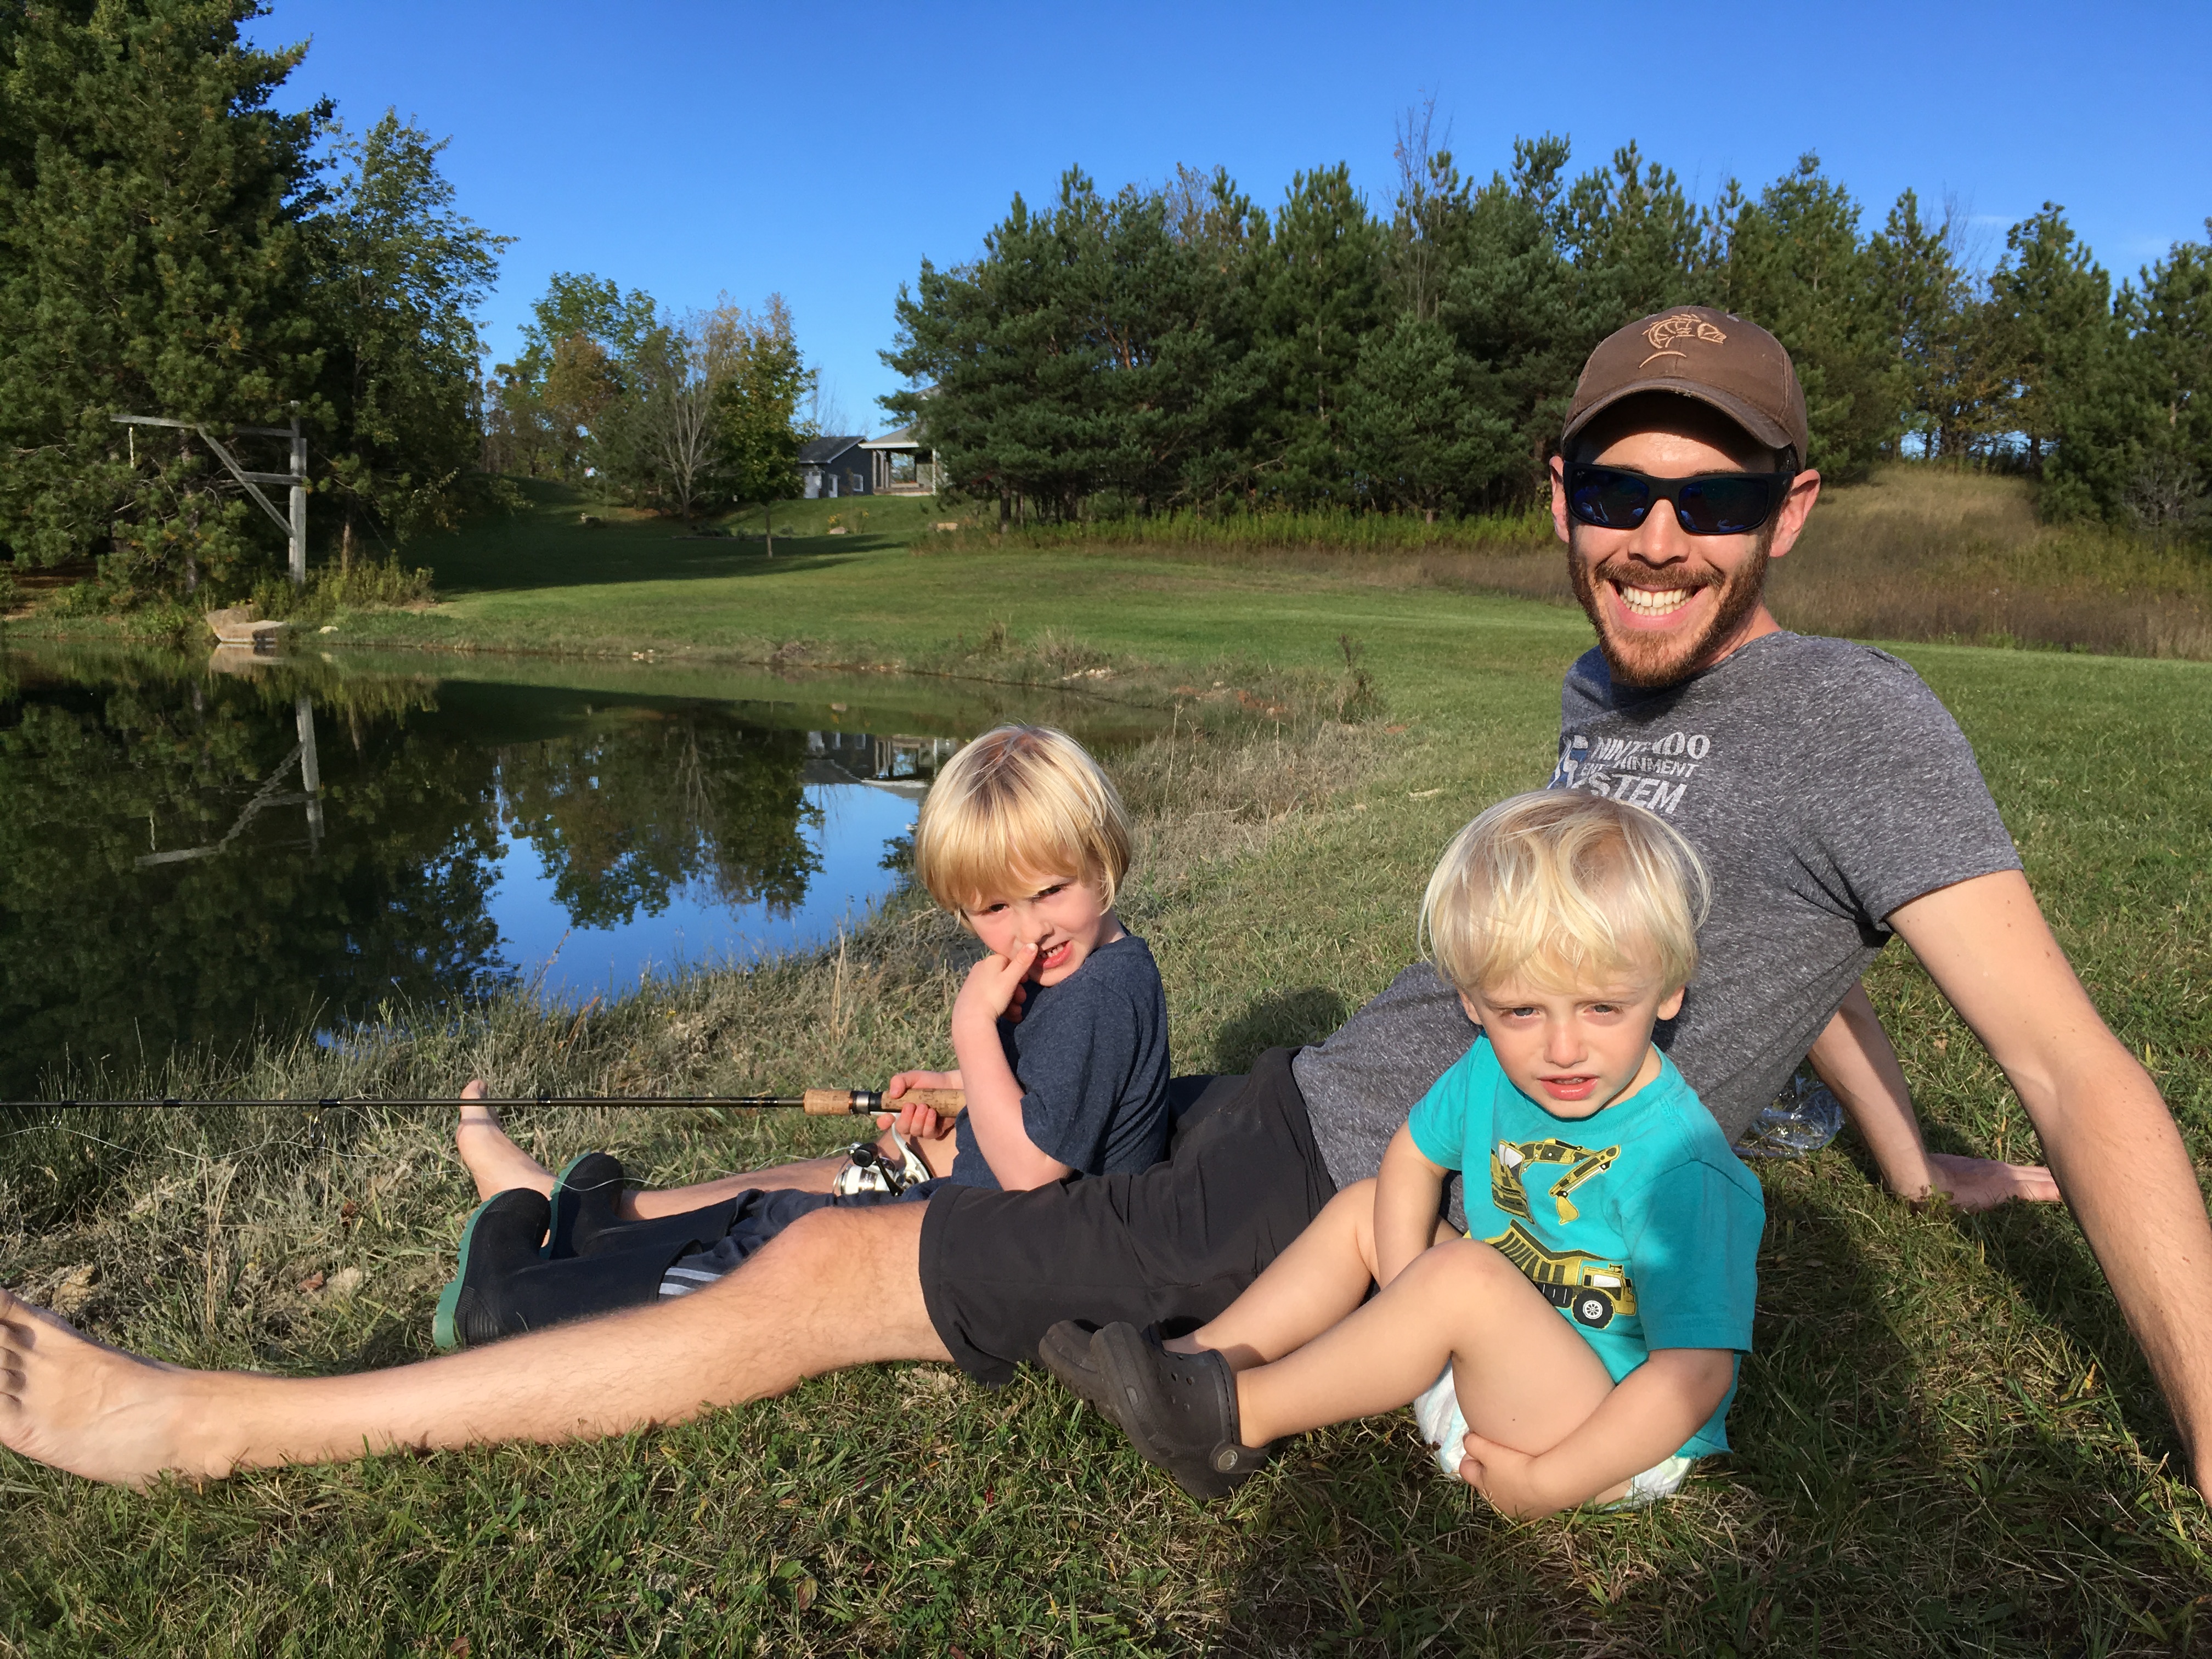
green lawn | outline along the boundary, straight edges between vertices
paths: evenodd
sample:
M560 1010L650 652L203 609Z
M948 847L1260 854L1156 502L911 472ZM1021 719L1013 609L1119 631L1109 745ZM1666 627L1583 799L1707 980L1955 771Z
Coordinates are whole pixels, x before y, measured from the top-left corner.
M128 1496L0 1461L0 1652L1316 1652L2183 1654L2207 1639L2212 1523L2181 1485L2173 1432L2075 1226L2063 1212L1914 1213L1880 1192L1849 1143L1802 1164L1762 1168L1770 1212L1757 1340L1731 1427L1738 1450L1652 1514L1507 1524L1427 1472L1402 1416L1311 1437L1226 1504L1190 1504L1038 1371L994 1395L935 1367L876 1367L810 1382L789 1398L605 1444L372 1460ZM665 526L560 526L545 517L433 551L445 604L422 616L344 618L326 648L406 643L659 652L678 674L716 654L1066 678L1104 693L1181 703L1210 733L1174 725L1121 763L1149 830L1127 908L1168 977L1178 1069L1236 1069L1266 1043L1321 1036L1406 961L1425 872L1449 832L1488 799L1541 781L1553 756L1559 672L1588 641L1578 614L1535 603L1389 586L1321 572L1055 552L932 554L927 536L798 539L770 565L756 544L670 541ZM392 1363L427 1352L429 1310L469 1200L439 1122L275 1113L76 1126L108 1146L46 1128L0 1153L0 1277L46 1291L94 1266L82 1316L103 1336L179 1361L306 1370ZM2212 666L2187 663L1916 646L1903 649L1963 721L2055 923L2102 1008L2175 1103L2201 1170L2212 1173L2212 811L2193 756L2212 723ZM960 958L943 927L894 916L838 962L660 985L582 1019L507 1006L473 1026L428 1025L353 1056L271 1047L223 1079L240 1087L448 1086L482 1067L501 1091L864 1080L945 1053L942 1013ZM1900 948L1870 976L1938 1146L2032 1156L2033 1132L1979 1048ZM820 1145L830 1125L724 1124L703 1115L628 1110L526 1117L549 1160L600 1141L659 1181ZM1345 674L1348 637L1385 708L1356 729L1304 717ZM1222 723L1237 690L1280 686L1289 715ZM350 1297L297 1286L349 1267L363 1276Z

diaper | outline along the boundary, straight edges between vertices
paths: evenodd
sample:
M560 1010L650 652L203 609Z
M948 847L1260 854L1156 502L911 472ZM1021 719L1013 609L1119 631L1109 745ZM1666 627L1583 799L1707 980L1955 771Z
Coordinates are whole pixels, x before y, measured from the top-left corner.
M1469 1429L1457 1401L1451 1367L1448 1364L1437 1381L1413 1401L1412 1407L1425 1440L1433 1448L1437 1466L1446 1477L1456 1480L1464 1455L1463 1440ZM1632 1478L1625 1496L1599 1508L1606 1512L1644 1508L1680 1491L1698 1459L1676 1454Z

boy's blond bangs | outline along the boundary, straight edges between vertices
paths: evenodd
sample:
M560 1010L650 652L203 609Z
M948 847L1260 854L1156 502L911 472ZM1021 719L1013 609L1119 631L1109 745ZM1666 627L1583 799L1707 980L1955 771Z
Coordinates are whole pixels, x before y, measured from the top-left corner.
M1110 908L1132 860L1132 836L1126 810L1111 781L1080 744L1054 727L1012 725L994 728L962 748L939 774L923 803L915 830L915 866L917 877L941 907L963 913L987 896L1009 896L1016 879L1066 873L1096 884L1103 905Z
M1553 992L1652 981L1667 989L1686 984L1698 963L1696 933L1706 914L1710 886L1702 863L1678 831L1644 809L1593 795L1553 789L1516 796L1489 808L1459 832L1436 867L1424 898L1420 922L1422 942L1445 979L1462 993L1476 993L1516 980Z

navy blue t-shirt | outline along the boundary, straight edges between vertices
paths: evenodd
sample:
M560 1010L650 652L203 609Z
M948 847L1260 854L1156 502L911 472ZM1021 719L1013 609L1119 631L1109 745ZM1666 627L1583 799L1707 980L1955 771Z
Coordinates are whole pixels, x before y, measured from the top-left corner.
M1167 1109L1168 1027L1163 982L1147 945L1132 934L1092 951L1070 976L1050 988L1030 984L1019 1022L999 1021L998 1031L1008 1064L1022 1089L1023 1124L1033 1145L1082 1176L1134 1172L1149 1167L1165 1155L1170 1126ZM1000 1186L977 1144L969 1117L963 1114L957 1124L957 1158L949 1181L959 1184L994 1190Z

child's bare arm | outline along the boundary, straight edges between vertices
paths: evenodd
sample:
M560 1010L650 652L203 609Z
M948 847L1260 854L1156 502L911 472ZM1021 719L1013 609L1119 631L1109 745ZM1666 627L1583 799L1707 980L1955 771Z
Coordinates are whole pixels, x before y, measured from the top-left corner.
M1674 1452L1708 1419L1724 1397L1735 1376L1735 1354L1721 1349L1660 1349L1612 1389L1585 1422L1549 1450L1532 1456L1469 1432L1461 1474L1503 1513L1526 1517L1567 1509L1613 1492Z
M988 955L972 968L955 1003L951 1022L953 1043L967 1098L966 1115L974 1129L976 1144L1003 1189L1026 1190L1058 1182L1071 1173L1070 1167L1038 1148L1028 1135L1021 1109L1022 1088L1006 1060L997 1031L997 1020L1009 1005L1036 955L1034 945L1020 944L1011 958Z
M1407 1127L1401 1125L1385 1151L1376 1189L1374 1225L1377 1285L1389 1285L1402 1269L1435 1242L1445 1171L1419 1152Z

